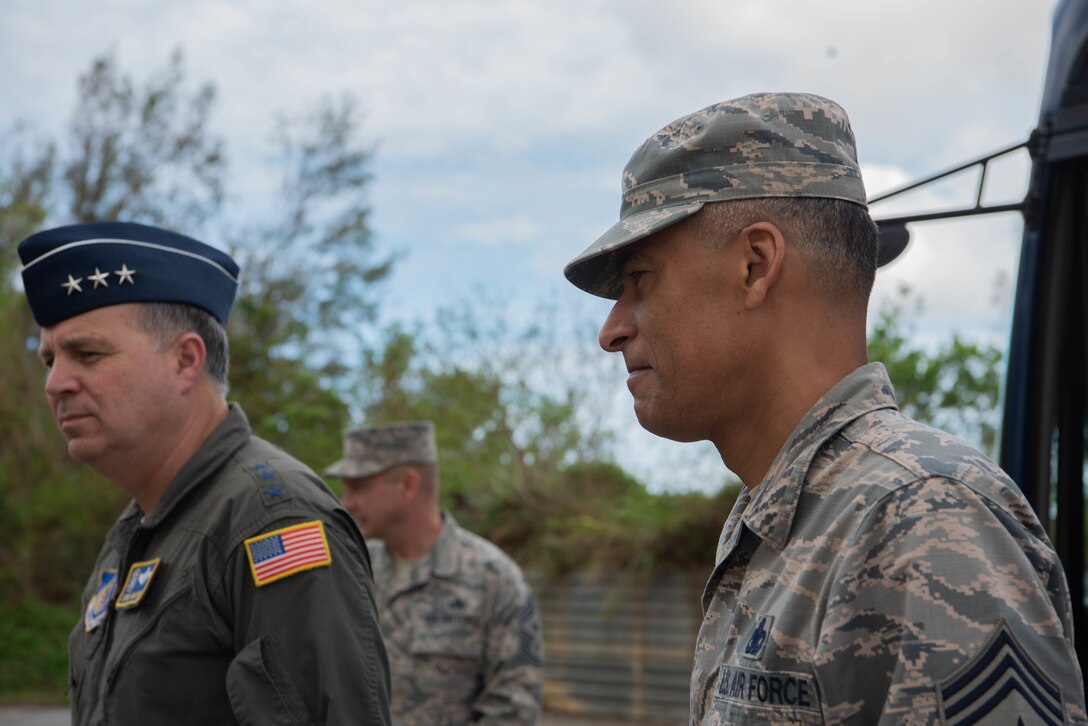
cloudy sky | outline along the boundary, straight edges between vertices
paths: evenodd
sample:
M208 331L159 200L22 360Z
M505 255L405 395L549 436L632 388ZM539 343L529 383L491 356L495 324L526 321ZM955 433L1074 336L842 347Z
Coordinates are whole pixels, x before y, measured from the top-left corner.
M220 92L213 128L226 139L237 186L259 196L256 166L276 112L300 113L324 95L351 91L366 111L364 131L374 142L373 227L379 247L403 255L386 292L385 318L416 318L485 289L524 317L546 298L582 317L602 319L608 307L564 283L561 266L617 219L621 167L642 140L669 121L716 101L762 90L804 90L837 99L850 114L870 195L1025 139L1037 120L1055 0L828 0L818 3L795 0L410 0L162 0L152 3L129 0L6 0L0 7L0 129L21 118L48 130L61 130L71 114L77 77L96 55L112 50L122 68L136 75L164 65L172 48L183 48L190 79L215 82ZM952 331L1003 339L1008 324L1007 285L1014 278L1020 220L1012 215L979 221L935 224L916 229L908 254L880 275L874 306L907 281L925 301L919 334L936 340ZM633 468L660 486L690 486L720 476L705 448L659 443L635 425L621 375L616 377L622 457ZM1027 162L1015 157L993 172L986 199L1013 200L1024 192ZM915 207L945 207L972 201L970 180L918 196Z

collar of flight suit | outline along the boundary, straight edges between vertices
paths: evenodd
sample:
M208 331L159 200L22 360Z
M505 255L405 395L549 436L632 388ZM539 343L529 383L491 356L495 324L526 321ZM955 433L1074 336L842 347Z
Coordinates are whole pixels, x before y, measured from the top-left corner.
M225 418L204 441L198 450L182 467L175 476L152 513L141 521L141 527L153 528L163 521L189 493L206 482L213 473L221 467L226 459L246 443L252 434L246 416L239 405L231 403ZM129 506L135 508L136 504L132 502Z
M786 545L802 489L814 457L827 441L860 416L882 409L898 409L893 388L882 363L870 363L855 370L830 389L804 416L775 458L759 486L751 492L751 501L744 510L743 522L753 533L780 552Z

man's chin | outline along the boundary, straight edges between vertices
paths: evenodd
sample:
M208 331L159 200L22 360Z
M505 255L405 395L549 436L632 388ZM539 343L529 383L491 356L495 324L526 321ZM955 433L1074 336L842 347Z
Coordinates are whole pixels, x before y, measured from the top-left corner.
M75 461L84 464L93 466L101 455L101 448L85 438L81 437L68 438L67 445L68 455Z
M649 405L640 405L636 399L635 406L635 414L641 426L647 431L659 437L679 442L686 443L704 440L706 436L700 436L682 423L668 417L656 414Z

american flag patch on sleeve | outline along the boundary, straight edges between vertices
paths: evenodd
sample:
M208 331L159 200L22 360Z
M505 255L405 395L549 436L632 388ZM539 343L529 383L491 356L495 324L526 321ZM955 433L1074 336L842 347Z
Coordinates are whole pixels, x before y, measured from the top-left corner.
M322 522L312 521L267 533L245 540L245 547L255 584L261 586L306 570L327 566L332 562Z

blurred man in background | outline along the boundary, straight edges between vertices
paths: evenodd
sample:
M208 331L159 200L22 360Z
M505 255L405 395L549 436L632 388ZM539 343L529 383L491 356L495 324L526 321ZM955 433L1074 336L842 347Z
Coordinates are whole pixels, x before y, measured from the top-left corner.
M450 514L439 507L439 480L433 423L409 422L363 427L344 433L345 456L325 470L326 475L344 480L343 506L354 516L371 549L380 620L388 651L392 676L392 708L395 724L536 724L540 720L542 676L542 632L534 598L517 565L495 545L461 528Z
M317 476L301 463L253 435L240 407L226 402L228 352L225 325L236 293L239 269L228 255L183 235L139 224L108 222L47 229L19 244L25 293L41 332L39 354L47 369L45 393L71 454L134 497L108 534L82 598L83 617L70 638L70 698L73 724L389 724L388 663L379 632L368 554L356 526Z

